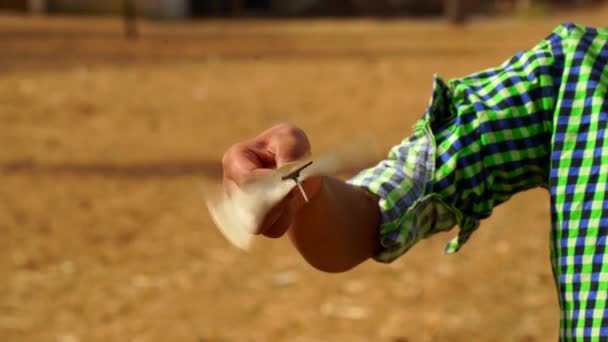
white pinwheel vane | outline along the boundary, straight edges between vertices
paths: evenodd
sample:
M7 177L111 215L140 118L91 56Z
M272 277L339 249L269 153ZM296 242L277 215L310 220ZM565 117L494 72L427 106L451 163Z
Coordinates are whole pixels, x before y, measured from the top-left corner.
M243 250L249 250L255 235L267 213L297 186L307 202L308 197L301 185L302 181L313 176L333 175L368 165L374 154L370 144L349 144L318 157L290 163L276 170L272 175L261 178L240 188L229 194L223 193L208 194L205 200L211 216L217 227L227 240L237 247Z

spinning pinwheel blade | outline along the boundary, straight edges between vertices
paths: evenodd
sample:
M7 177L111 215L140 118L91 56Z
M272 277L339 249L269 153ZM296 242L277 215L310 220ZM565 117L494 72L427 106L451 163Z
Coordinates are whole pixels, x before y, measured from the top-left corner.
M291 192L297 186L307 202L308 198L300 184L304 180L313 176L333 175L367 166L375 156L369 144L351 144L346 145L314 158L293 162L275 170L273 174L259 179L229 194L219 191L213 194L208 194L205 199L208 209L215 224L228 241L242 250L248 250L252 243L256 232L268 212Z

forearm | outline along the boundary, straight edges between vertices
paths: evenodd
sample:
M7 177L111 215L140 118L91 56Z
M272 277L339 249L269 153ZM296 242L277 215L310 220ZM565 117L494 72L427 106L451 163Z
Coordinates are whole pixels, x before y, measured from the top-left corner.
M317 269L328 272L342 272L350 269L373 256L378 249L378 231L380 216L377 198L364 190L348 184L335 178L323 177L320 189L313 199L298 212L294 222L287 233L297 249L308 262Z

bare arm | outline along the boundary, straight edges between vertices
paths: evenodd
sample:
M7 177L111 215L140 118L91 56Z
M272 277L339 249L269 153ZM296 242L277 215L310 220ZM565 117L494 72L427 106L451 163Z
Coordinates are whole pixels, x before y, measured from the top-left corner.
M363 190L331 177L322 177L321 187L311 202L297 211L294 221L289 230L288 234L294 245L306 260L315 267L326 272L342 272L350 269L373 256L378 248L378 230L380 217L377 199L372 195Z

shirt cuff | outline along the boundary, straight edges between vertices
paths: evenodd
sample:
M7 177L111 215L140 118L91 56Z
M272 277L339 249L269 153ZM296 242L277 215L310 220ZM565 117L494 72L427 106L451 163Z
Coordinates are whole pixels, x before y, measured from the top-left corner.
M435 233L449 230L457 224L461 225L461 233L447 244L445 253L456 252L479 225L479 221L466 218L455 208L445 203L439 194L433 192L433 178L436 158L435 137L432 127L451 114L447 101L449 90L441 78L435 77L433 92L429 107L423 118L415 125L413 134L391 149L387 158L371 168L365 170L346 182L355 186L361 187L379 197L379 205L381 213L381 223L379 233L380 250L373 258L380 262L391 262L406 252L417 242Z

